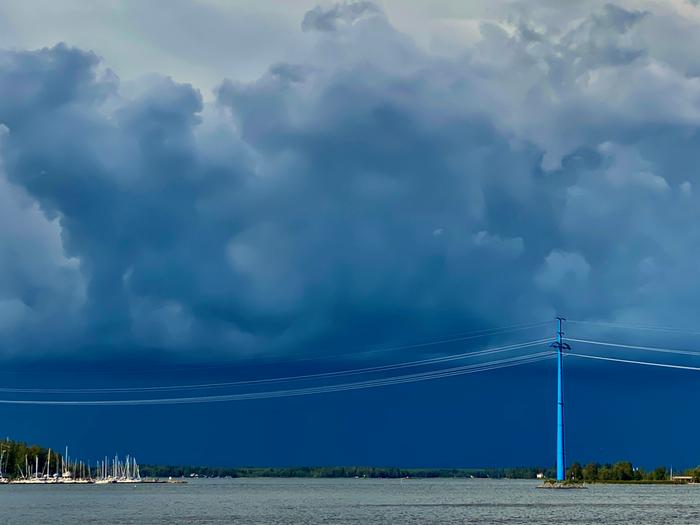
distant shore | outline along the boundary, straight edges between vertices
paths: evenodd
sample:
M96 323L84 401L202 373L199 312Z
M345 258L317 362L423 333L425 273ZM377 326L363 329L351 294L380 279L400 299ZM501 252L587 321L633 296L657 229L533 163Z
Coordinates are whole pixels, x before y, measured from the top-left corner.
M213 477L217 478L226 477L236 478L251 477L304 478L379 478L397 479L402 478L452 478L537 479L537 474L552 470L535 467L492 468L408 468L386 467L331 466L315 467L225 467L146 465L141 465L141 471L144 476L161 478L168 477Z
M535 467L488 468L409 468L387 467L344 466L290 467L224 467L149 465L141 466L142 473L146 476L157 478L263 478L267 477L282 478L350 478L393 479L405 478L424 479L450 478L547 480L554 478L555 471L551 468ZM577 463L573 463L567 474L567 479L577 483L598 484L676 485L700 482L700 469L685 470L685 476L678 477L662 466L650 471L634 468L630 462L619 462L614 464L598 464L592 463L583 468Z

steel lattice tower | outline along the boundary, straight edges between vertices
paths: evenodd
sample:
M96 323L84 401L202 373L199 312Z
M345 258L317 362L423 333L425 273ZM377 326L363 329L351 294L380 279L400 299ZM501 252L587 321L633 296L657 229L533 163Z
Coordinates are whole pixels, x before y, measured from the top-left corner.
M551 346L557 349L557 446L556 469L556 477L557 481L564 481L566 477L565 449L564 418L563 379L563 354L564 350L570 350L570 346L563 341L564 332L563 331L563 322L566 319L562 317L557 317L557 336L556 341Z

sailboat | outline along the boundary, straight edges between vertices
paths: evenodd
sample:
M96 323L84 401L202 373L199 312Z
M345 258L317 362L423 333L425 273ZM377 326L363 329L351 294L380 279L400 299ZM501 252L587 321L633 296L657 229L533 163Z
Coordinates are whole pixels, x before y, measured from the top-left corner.
M0 450L0 484L2 484L9 483L9 479L4 476L3 466L3 462L5 454L5 450Z
M127 455L126 459L123 465L120 466L121 474L117 479L117 483L138 483L142 482L140 475L139 467L135 459Z

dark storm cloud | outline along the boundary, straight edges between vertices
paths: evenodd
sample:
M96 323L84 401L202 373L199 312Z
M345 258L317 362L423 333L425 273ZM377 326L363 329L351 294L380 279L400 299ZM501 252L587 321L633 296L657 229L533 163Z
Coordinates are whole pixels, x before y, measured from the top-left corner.
M697 200L700 106L700 83L662 59L645 36L656 15L604 5L586 19L570 21L566 33L518 19L515 28L493 23L482 25L482 41L455 60L429 56L392 28L375 4L355 2L309 11L302 24L318 47L302 64L277 64L255 83L222 82L213 105L205 105L195 87L155 76L125 89L93 54L61 45L35 52L7 51L0 56L0 112L3 177L3 276L0 285L0 338L9 353L56 350L157 348L174 351L213 348L230 354L287 352L321 348L331 351L363 342L399 341L420 334L439 334L550 317L560 311L572 316L664 323L684 308L698 307L694 260L698 253Z

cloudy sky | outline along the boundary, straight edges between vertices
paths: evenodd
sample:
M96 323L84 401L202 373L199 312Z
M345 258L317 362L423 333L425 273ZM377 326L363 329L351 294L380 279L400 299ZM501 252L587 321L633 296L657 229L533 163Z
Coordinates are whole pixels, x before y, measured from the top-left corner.
M464 332L550 320L559 313L574 319L695 329L699 306L700 196L700 8L690 1L580 2L564 7L558 1L363 1L315 4L306 0L130 2L0 1L0 367L89 366L92 378L112 362L138 367L178 363L290 362L318 355L343 355L375 345L400 345ZM552 459L541 430L555 415L538 405L549 400L550 367L433 385L294 402L284 417L307 425L287 452L267 457L258 436L289 400L238 407L241 424L263 429L247 437L255 453L222 459L226 463L300 462L527 463ZM613 425L620 437L636 430L638 411L662 393L638 390L639 381L658 382L669 397L693 378L626 370L620 378L604 370L573 367L582 393L594 385L600 393L580 413L579 427ZM449 445L433 456L421 446L430 433L418 432L397 447L377 436L344 455L328 443L358 426L438 425L461 406ZM636 448L590 443L599 433L577 441L579 456L664 461L652 448L662 434L641 438ZM501 392L505 380L530 394L514 401L495 394L492 405L467 410L455 400L455 388ZM87 434L39 432L31 422L43 411L11 412L20 438L88 440ZM184 413L206 427L235 409L222 407ZM500 412L504 403L538 404L530 420ZM170 408L133 417L171 423L183 415ZM520 449L503 459L512 426L526 433ZM75 408L68 413L99 428L100 414ZM691 415L679 407L660 416L668 426ZM472 425L491 427L498 437L465 437ZM630 415L619 421L606 413L612 398ZM472 439L471 455L460 455L461 439ZM328 418L325 432L313 422L320 411ZM155 441L131 445L154 455ZM338 406L355 413L352 422L338 417ZM690 347L696 341L689 335L674 342ZM295 367L280 364L275 370L282 375ZM688 452L677 461L700 461ZM211 462L207 455L181 458Z

